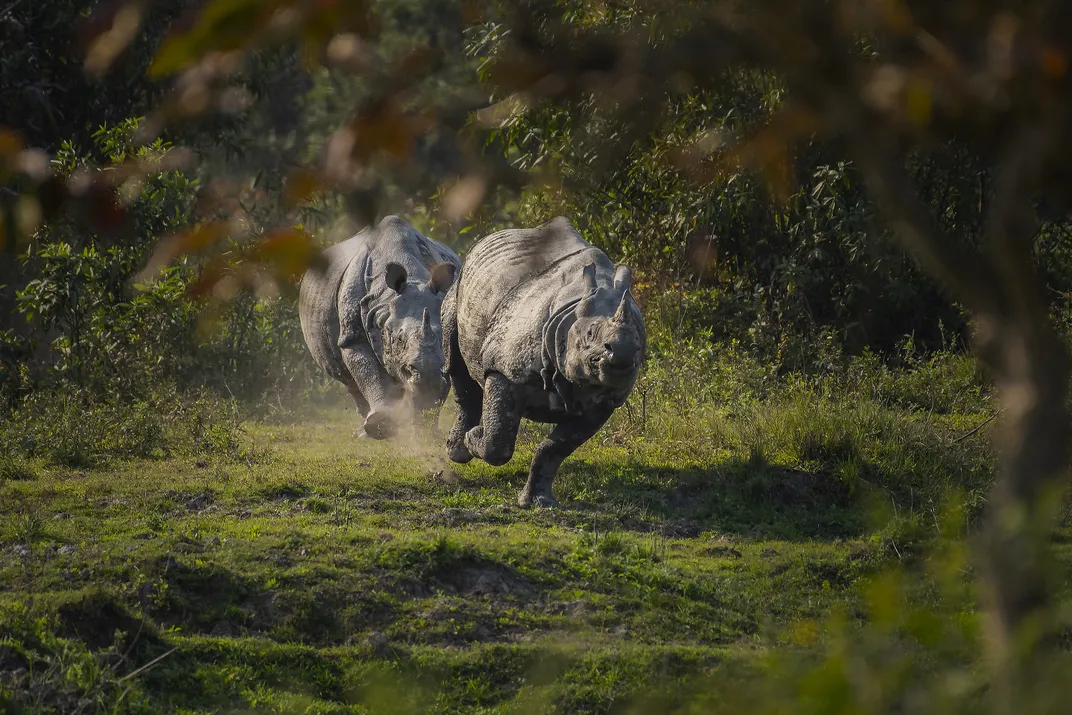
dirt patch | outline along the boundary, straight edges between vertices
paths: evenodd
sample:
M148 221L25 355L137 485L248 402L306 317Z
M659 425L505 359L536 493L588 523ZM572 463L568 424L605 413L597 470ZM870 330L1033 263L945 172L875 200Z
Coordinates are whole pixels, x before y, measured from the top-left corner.
M446 584L451 587L458 593L470 596L510 597L528 600L534 596L537 590L528 580L504 566L497 564L460 563L446 578Z
M259 491L259 496L265 501L297 500L310 495L312 491L310 487L304 484L296 482L285 481L280 483L270 485L263 488Z

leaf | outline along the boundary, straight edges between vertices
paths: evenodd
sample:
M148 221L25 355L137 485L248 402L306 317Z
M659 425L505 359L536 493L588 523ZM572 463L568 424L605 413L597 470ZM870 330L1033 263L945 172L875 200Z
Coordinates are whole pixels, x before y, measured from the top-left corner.
M226 51L239 49L246 46L262 30L266 27L278 9L287 4L279 0L215 0L203 8L196 16L189 31L175 34L165 39L158 50L149 68L150 77L157 78L175 73L204 56L209 50Z
M119 203L114 191L111 187L101 184L93 184L84 196L75 199L87 209L88 218L97 230L104 232L110 232L117 231L126 224L127 212Z
M759 171L764 175L776 197L783 201L790 195L792 188L792 163L789 151L791 145L821 129L822 125L818 116L809 110L798 105L786 105L773 116L768 124L750 137L728 151L717 164L721 170L727 171L746 166Z
M229 222L224 221L214 221L196 226L190 230L161 240L156 247L142 271L138 273L134 280L140 282L145 282L152 278L158 271L180 255L196 251L218 241L229 234L230 230Z
M0 127L0 157L6 157L17 154L22 151L25 146L24 140L21 134L14 130L4 127Z
M479 205L487 190L487 183L483 176L472 174L459 181L447 191L442 200L443 211L448 221L459 222L471 214Z
M284 199L288 207L296 206L307 202L326 188L324 178L315 171L307 169L298 169L289 176L287 181Z
M83 26L82 36L86 49L85 71L92 76L100 77L127 48L135 37L144 19L145 12L144 3L139 0L120 0L103 4L93 11Z
M353 136L353 144L351 150L351 156L365 162L377 151L382 151L396 158L406 158L411 154L418 124L414 118L405 115L394 98L388 98L376 104L364 114L355 118L349 126Z
M250 257L261 264L268 263L274 264L278 272L287 277L299 276L309 268L318 252L310 235L301 230L293 228L281 228L264 235L256 244Z

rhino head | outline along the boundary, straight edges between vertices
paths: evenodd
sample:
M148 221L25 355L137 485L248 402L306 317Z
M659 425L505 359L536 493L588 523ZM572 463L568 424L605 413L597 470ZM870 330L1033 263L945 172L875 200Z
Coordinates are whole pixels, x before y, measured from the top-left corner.
M583 270L587 292L576 308L577 319L568 331L564 370L567 379L574 384L596 384L614 388L631 386L635 380L644 357L646 338L643 322L637 305L630 292L632 272L626 265L618 265L615 271L613 289L597 287L594 264L588 264Z
M440 314L442 299L455 278L456 266L450 263L443 263L436 266L427 282L410 281L405 268L399 264L391 262L386 266L385 277L387 285L393 292L387 304L386 316L381 326L383 364L388 374L402 387L414 409L420 411L438 407L445 399L449 390L449 384L444 372L444 354L442 348Z

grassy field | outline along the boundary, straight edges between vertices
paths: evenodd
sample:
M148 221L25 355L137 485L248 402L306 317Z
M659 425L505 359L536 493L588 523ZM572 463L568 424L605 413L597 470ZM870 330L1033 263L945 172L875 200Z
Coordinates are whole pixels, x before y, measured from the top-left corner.
M791 649L801 623L817 623L836 609L859 615L858 585L882 565L907 559L937 518L944 487L980 501L991 466L983 432L963 437L986 417L978 412L939 414L858 398L837 401L788 395L768 404L712 409L627 410L564 465L556 486L563 509L522 511L515 502L540 430L526 424L515 460L501 469L446 464L437 441L374 442L352 438L355 416L338 408L289 423L250 422L221 449L71 468L31 459L0 478L0 703L17 712L585 712L665 712L727 697L775 650Z

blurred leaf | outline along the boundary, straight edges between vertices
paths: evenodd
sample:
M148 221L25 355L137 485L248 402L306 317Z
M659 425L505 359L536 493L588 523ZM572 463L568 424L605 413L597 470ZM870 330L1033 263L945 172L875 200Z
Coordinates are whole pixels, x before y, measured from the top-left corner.
M134 279L138 282L145 282L178 256L196 251L216 242L228 235L230 231L229 221L213 221L193 227L191 230L160 240L144 268Z
M285 201L287 205L293 207L309 201L313 196L326 188L323 178L318 172L308 169L298 169L289 176L286 184Z
M247 45L272 19L276 12L287 4L279 0L214 0L197 13L190 30L176 34L166 39L159 48L149 69L150 77L160 77L172 74L201 59L210 51L226 51L239 49Z
M483 176L472 174L459 181L447 191L442 200L443 210L447 220L454 222L461 221L474 212L483 199L487 189L487 183Z
M790 147L798 141L820 130L823 126L818 115L799 105L786 105L773 115L769 123L744 141L731 148L715 165L724 170L732 171L736 167L750 167L761 172L778 200L785 200L791 194L793 182Z
M91 75L99 78L127 48L135 37L144 19L145 10L144 3L139 0L118 0L99 5L87 19L82 28L82 35L86 50L85 71Z
M354 136L351 156L365 162L377 151L384 151L389 155L399 159L408 157L412 152L417 124L412 118L405 115L394 98L388 98L377 103L365 113L354 119L349 126Z
M25 146L23 137L19 132L4 127L0 127L0 158L5 158L10 157L22 151Z
M97 230L104 232L115 232L126 225L127 212L120 204L113 189L109 186L95 182L85 194L74 199L85 208L88 219Z
M301 230L293 228L281 228L266 234L258 241L250 256L255 261L274 264L281 275L289 278L301 275L310 267L318 251L310 235Z

